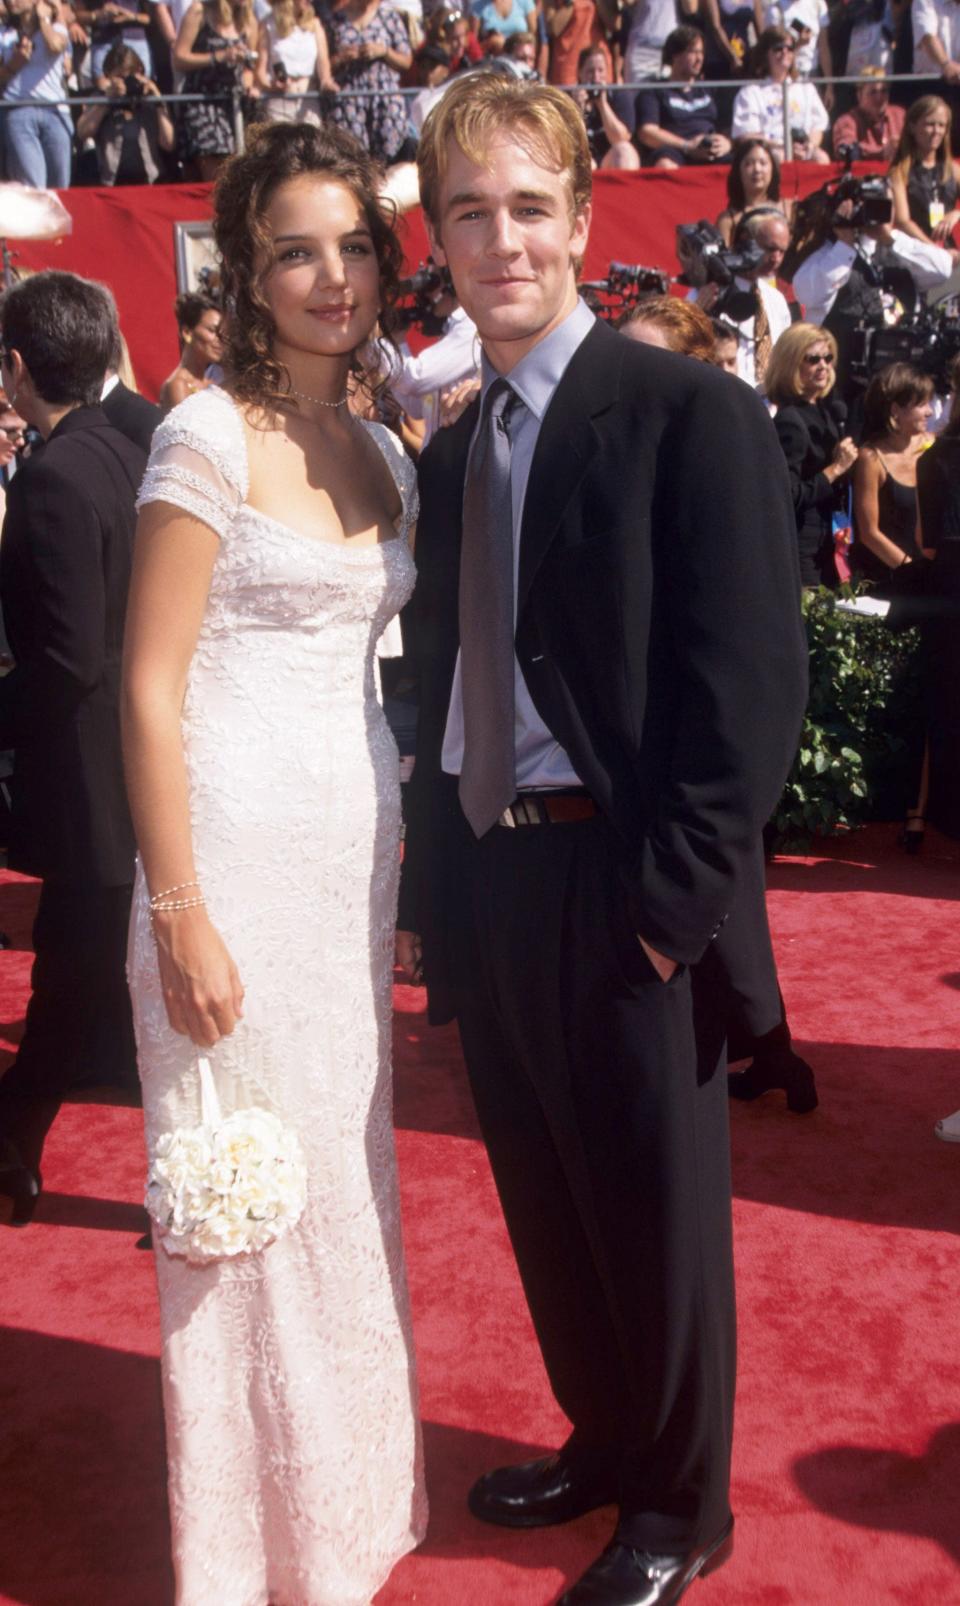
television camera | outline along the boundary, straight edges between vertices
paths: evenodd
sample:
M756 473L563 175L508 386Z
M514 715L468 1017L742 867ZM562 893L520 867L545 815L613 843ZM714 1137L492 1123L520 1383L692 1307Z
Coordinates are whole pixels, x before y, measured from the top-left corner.
M682 281L696 288L713 283L722 290L731 290L736 276L746 276L755 271L764 257L764 250L756 241L748 240L738 248L727 248L718 230L704 218L695 223L679 225L676 231L677 253L683 269Z
M421 262L413 275L399 282L395 313L397 328L402 332L416 325L426 337L442 336L447 316L440 317L435 313L434 304L439 295L455 295L448 269L438 266L431 257L426 263Z
M669 288L669 275L658 269L611 261L606 278L592 281L581 281L579 288L583 298L597 316L607 321L614 321L644 297L653 294L666 294Z

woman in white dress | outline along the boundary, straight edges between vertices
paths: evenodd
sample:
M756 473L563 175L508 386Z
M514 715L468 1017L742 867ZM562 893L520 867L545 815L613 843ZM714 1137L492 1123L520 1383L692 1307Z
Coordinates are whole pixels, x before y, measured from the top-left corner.
M128 960L150 1147L161 1133L200 1122L197 1051L209 1052L223 1113L253 1104L272 1109L301 1139L309 1196L300 1224L261 1253L201 1266L170 1256L156 1239L170 1499L179 1606L366 1606L399 1557L422 1539L425 1517L410 1322L402 1256L390 1092L391 961L400 825L397 751L374 693L374 643L413 589L414 476L397 442L382 426L356 421L345 402L349 375L381 312L387 314L400 263L399 245L376 200L377 170L351 138L339 131L277 124L257 131L246 154L228 164L217 187L215 232L224 260L229 386L188 397L158 428L143 488L128 622L124 716L129 791L141 854Z

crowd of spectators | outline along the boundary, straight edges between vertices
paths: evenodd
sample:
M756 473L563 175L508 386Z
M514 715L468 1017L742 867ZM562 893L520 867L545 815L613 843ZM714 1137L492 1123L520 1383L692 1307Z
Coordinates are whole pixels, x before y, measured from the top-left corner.
M425 115L452 76L483 63L578 90L598 166L620 168L730 162L733 145L744 138L764 140L777 156L824 164L847 145L857 144L863 156L900 164L895 186L899 221L921 202L942 208L934 228L954 211L956 184L950 148L950 116L960 96L960 34L955 0L592 0L462 0L367 0L0 0L0 145L5 175L35 186L142 183L212 176L235 148L242 125L255 120L330 121L349 129L385 165L412 158ZM860 85L813 81L858 76ZM888 85L886 74L913 75Z

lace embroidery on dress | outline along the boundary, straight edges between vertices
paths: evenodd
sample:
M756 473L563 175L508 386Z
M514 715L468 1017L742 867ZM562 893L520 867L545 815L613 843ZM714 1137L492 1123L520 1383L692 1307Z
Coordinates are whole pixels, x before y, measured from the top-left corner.
M195 859L210 914L234 958L246 991L243 1020L211 1055L222 1107L265 1104L299 1133L308 1169L308 1203L299 1227L261 1254L204 1268L156 1254L163 1342L162 1363L177 1606L367 1606L397 1560L423 1537L426 1518L409 1307L403 1262L391 1103L392 950L398 876L400 816L397 750L375 696L373 644L413 590L414 572L406 537L416 518L415 471L388 431L366 424L394 475L404 505L397 540L354 549L308 538L246 505L247 469L242 421L226 394L213 388L189 397L159 426L139 502L166 501L205 521L220 536L205 614L188 677L182 719ZM142 874L138 873L130 940L129 967L148 1137L200 1119L195 1050L167 1024Z

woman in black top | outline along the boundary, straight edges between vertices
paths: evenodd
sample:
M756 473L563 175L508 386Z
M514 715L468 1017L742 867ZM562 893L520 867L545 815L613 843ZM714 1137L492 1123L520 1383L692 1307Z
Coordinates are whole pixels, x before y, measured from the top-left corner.
M854 472L854 528L853 565L859 575L875 582L889 582L892 574L921 557L917 536L917 473L920 456L930 445L929 423L934 386L931 378L904 363L894 363L873 376L864 399L864 439Z
M953 232L960 220L960 210L957 206L960 165L951 155L951 112L945 101L934 95L919 97L909 109L896 155L890 169L890 180L894 203L894 225L914 238L941 245L950 250L956 263L960 258L960 252L953 245Z
M846 432L846 407L831 395L836 373L837 346L832 333L813 324L796 323L781 335L773 349L764 376L768 401L777 408L774 424L787 462L796 516L802 585L837 587L838 578L834 557L833 515L846 506L846 474L857 459L857 449Z
M960 364L955 358L953 370L953 404L950 419L942 433L918 461L917 486L923 551L931 560L925 591L930 603L928 621L924 627L926 702L929 748L929 792L926 816L945 833L960 839L960 397L958 391Z

